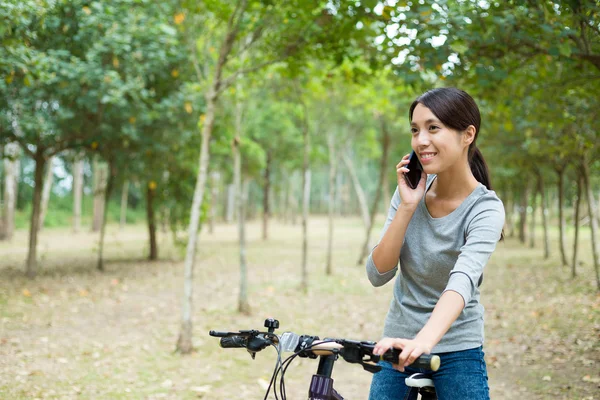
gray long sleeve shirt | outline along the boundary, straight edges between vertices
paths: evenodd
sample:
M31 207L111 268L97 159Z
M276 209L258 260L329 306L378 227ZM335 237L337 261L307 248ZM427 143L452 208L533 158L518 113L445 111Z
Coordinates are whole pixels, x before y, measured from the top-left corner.
M394 293L386 319L383 336L413 339L427 322L440 296L446 291L451 290L460 294L464 299L465 307L457 319L432 351L436 353L465 350L482 346L484 338L483 320L484 308L480 301L479 281L488 260L498 243L504 223L505 215L503 204L494 192L480 184L452 213L440 218L432 218L427 209L424 197L419 203L407 229L399 260L400 272L394 284ZM381 275L373 262L371 251L366 267L368 277L373 286L381 286L390 281L398 271L398 267ZM397 188L391 201L386 223L381 234L382 238L394 217L400 202ZM427 181L428 191L436 175L429 175Z

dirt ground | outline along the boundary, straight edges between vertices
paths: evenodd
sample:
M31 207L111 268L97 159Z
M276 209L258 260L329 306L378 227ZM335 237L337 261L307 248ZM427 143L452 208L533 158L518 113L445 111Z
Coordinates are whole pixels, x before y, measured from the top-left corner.
M66 229L47 229L40 234L38 277L34 281L23 277L23 265L26 257L27 231L18 232L12 243L0 242L0 399L262 399L277 357L273 349L264 350L253 361L245 350L224 350L207 334L209 330L261 329L265 317L276 317L285 331L331 337L378 340L391 296L392 284L373 289L356 260L364 232L359 219L336 219L334 246L334 276L325 276L327 220L316 216L309 225L309 293L300 292L301 227L272 222L269 241L260 240L260 223L251 221L248 226L249 293L252 315L240 315L236 312L239 288L239 258L236 226L216 225L215 235L201 233L195 273L194 298L194 355L182 356L173 351L179 330L183 272L182 251L171 244L169 235L160 236L160 262L146 262L147 236L144 226L127 227L123 232L112 226L108 228L105 273L96 272L97 234L86 232L75 235ZM600 298L596 292L588 231L584 231L577 279L571 280L569 270L560 265L554 236L551 259L543 261L541 248L529 249L510 238L500 244L486 269L482 300L486 308L486 353L493 399L600 399ZM339 361L334 370L335 387L348 399L366 399L371 375L357 366ZM292 399L305 399L310 379L318 364L312 360L303 359L293 363L286 374L287 395Z

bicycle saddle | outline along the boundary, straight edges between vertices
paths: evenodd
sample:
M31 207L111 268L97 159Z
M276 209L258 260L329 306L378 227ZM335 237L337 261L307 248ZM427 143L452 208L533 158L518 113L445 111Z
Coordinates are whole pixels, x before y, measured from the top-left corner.
M405 384L410 387L422 388L427 387L434 387L433 381L424 374L422 373L416 373L412 375L405 379Z

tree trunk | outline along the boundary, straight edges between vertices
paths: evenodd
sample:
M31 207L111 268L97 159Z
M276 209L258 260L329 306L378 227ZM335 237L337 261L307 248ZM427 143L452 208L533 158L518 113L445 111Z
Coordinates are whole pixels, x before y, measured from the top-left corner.
M593 258L594 268L596 276L597 286L597 290L600 291L600 257L598 245L598 223L595 205L595 201L592 189L592 185L590 179L590 171L588 162L584 162L582 168L585 192L586 197L587 199L591 230L591 241Z
M531 207L532 209L531 214L529 234L529 247L534 249L535 245L536 223L537 201L537 191L535 187L532 190Z
M352 160L345 152L341 155L346 166L352 180L360 207L364 225L367 230L370 223L370 215L365 193L361 185L356 172Z
M227 205L226 222L228 223L232 223L235 216L235 200L236 196L235 189L235 184L229 184L227 187Z
M326 275L332 275L333 271L332 263L333 243L334 225L335 203L335 192L337 169L337 155L335 151L335 138L333 134L329 134L328 137L329 161L329 185L328 208L328 241L326 265Z
M558 204L559 226L559 249L560 249L562 265L567 267L568 263L566 253L566 229L564 211L564 177L565 169L561 168L557 169L558 181Z
M392 195L390 190L390 186L388 180L389 179L384 179L383 186L382 207L383 210L387 210L389 207L391 201Z
M292 225L296 225L297 221L297 208L298 210L297 200L295 194L295 190L294 184L296 180L296 172L294 172L288 181L288 210L289 212L286 221L292 224Z
M380 165L379 178L370 213L369 223L366 230L365 240L363 245L362 250L357 262L358 265L363 265L365 259L369 253L369 246L370 236L377 212L379 206L381 201L382 188L385 181L386 171L388 160L390 141L390 136L384 119L381 116L380 120L381 126L381 145L382 155L380 161Z
M37 258L37 242L39 229L41 202L44 176L44 169L46 161L43 154L43 149L38 146L35 156L34 188L33 199L33 206L31 215L29 241L29 248L26 266L26 273L27 277L32 278L36 276Z
M214 231L215 221L217 212L216 207L217 209L217 200L219 180L219 173L214 170L211 174L211 193L209 223L209 234L213 235Z
M108 176L104 194L102 196L104 200L102 202L102 208L100 211L100 215L102 215L102 219L100 229L100 240L98 256L97 269L100 271L104 271L104 261L103 254L105 241L105 237L107 216L107 210L108 204L114 183L114 174L113 165L108 164L106 170Z
M196 252L196 247L201 209L207 177L207 170L210 156L209 149L210 138L213 130L215 113L216 102L217 98L214 86L206 97L206 111L204 124L202 130L202 145L199 160L199 166L191 211L191 216L188 231L188 240L184 265L184 292L182 304L182 314L181 329L177 343L177 350L185 355L193 352L192 333L193 278L193 274Z
M54 174L53 173L53 163L54 157L51 157L46 164L46 176L44 180L43 192L42 195L40 216L39 229L41 231L43 230L45 218L46 217L53 181Z
M106 163L100 161L95 156L93 164L93 188L94 186L93 194L94 198L93 205L93 213L92 232L100 232L104 218L103 214L105 209L105 204L106 200L104 196L106 191L107 181L107 175L108 173Z
M129 179L126 178L123 184L121 196L120 217L120 222L119 226L120 230L123 230L126 224L126 217L128 200L129 186Z
M525 182L525 184L521 191L519 213L519 239L522 244L526 244L526 222L527 218L528 198L528 182Z
M308 113L305 106L304 113L305 120L303 128L304 153L303 156L303 193L302 216L302 230L303 234L302 251L302 276L301 289L305 294L308 290L308 273L307 269L308 257L308 224L310 201L311 177L311 173L309 160L310 152L310 141L308 119Z
M548 227L547 218L547 205L546 192L542 173L538 173L538 188L540 195L542 220L544 236L544 259L548 259L550 256L550 244Z
M236 197L236 202L238 225L239 255L240 257L240 289L238 303L238 311L246 315L250 314L250 308L248 298L248 281L246 251L245 223L246 217L245 213L247 197L247 190L248 186L247 182L242 181L241 158L239 143L239 135L237 135L233 142L234 165L234 181ZM235 129L242 129L239 126Z
M577 180L577 197L575 203L575 212L574 221L575 227L573 248L572 271L572 276L574 279L577 275L577 267L578 249L579 231L580 209L582 193L583 179L582 175L578 175Z
M77 154L74 162L73 169L73 198L74 202L73 207L74 207L73 230L76 234L80 231L81 227L81 214L82 208L83 186L83 171L84 163L82 154Z
M17 199L17 191L20 168L20 163L19 159L20 149L18 145L14 143L12 143L5 146L5 155L11 157L11 159L4 159L4 211L2 216L3 220L2 226L3 228L0 234L0 240L11 240L14 234L15 224L15 214Z
M272 156L272 151L267 149L266 158L266 164L264 173L263 192L263 217L262 236L263 240L268 240L268 222L270 215L270 190L271 182Z
M336 215L341 216L342 214L342 191L343 185L342 183L343 177L341 168L338 168L337 171L335 187L335 209Z
M155 187L149 183L147 186L146 201L147 220L149 235L150 252L149 253L149 260L153 261L158 260L158 252L156 234L156 226L154 206Z

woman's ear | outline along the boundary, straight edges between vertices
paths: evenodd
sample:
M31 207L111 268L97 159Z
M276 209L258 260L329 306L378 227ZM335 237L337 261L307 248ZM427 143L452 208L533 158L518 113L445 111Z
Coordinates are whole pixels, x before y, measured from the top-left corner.
M476 134L476 130L474 126L473 125L469 125L462 135L463 137L463 143L468 146L475 140Z

